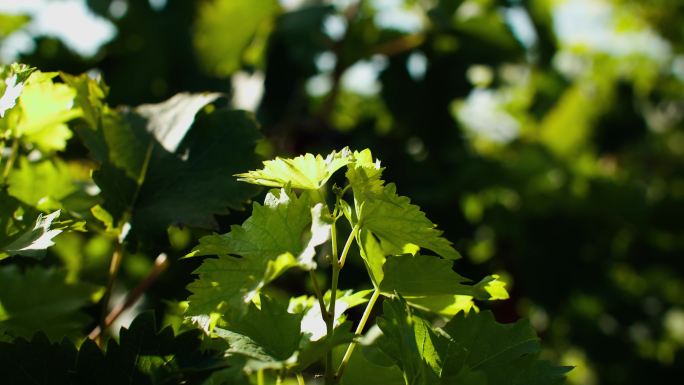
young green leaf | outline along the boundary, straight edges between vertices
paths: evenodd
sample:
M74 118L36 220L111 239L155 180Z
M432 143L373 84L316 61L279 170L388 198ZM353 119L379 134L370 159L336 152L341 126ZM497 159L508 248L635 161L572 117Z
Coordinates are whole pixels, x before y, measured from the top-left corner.
M382 193L378 194L372 193L365 197L363 205L361 209L360 218L363 227L369 230L380 239L383 248L386 254L400 254L415 250L417 246L428 249L447 259L460 259L459 253L454 249L449 241L442 237L442 232L436 229L434 225L417 206L411 204L409 198L396 195L396 188L394 184L389 184L383 188Z
M14 130L14 136L20 138L24 141L31 144L44 152L49 153L65 149L67 140L73 135L66 123L82 114L81 110L74 106L73 102L77 92L67 85L52 82L57 73L43 73L36 71L29 76L18 100L21 116Z
M345 148L338 152L334 151L324 158L320 155L307 154L293 158L282 158L278 157L274 160L265 161L263 169L237 174L238 180L254 184L273 187L284 187L289 186L293 188L312 190L317 190L325 184L335 171L348 164L351 160L351 153L348 148Z
M43 209L47 208L51 209L62 208L59 201L78 190L78 186L75 182L74 178L66 163L58 158L35 162L31 162L23 157L19 159L18 167L11 172L8 177L9 193L24 203L31 206Z
M218 255L219 259L207 259L195 272L200 277L187 287L193 294L190 298L189 314L194 315L207 314L225 306L233 307L239 313L244 311L251 298L266 284L290 268L298 265L306 269L314 267L312 256L314 246L327 240L329 232L316 217L321 214L319 209L311 209L311 199L307 193L297 196L294 192L284 190L272 190L266 197L264 205L254 204L252 216L245 221L242 226L233 226L228 234L204 237L190 255Z

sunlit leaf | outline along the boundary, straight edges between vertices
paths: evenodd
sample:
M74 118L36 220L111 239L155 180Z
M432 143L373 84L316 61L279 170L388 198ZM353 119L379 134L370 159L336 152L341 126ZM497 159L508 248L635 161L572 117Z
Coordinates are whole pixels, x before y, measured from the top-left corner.
M253 297L263 286L277 277L289 268L300 265L305 268L310 268L313 261L310 254L317 242L324 242L328 238L323 233L311 238L312 221L317 226L316 222L312 220L311 199L307 193L299 197L293 192L284 190L270 192L265 199L264 206L254 203L252 216L245 221L242 226L233 226L228 234L203 237L190 255L219 255L218 259L208 259L195 271L200 277L187 288L192 292L188 312L193 315L209 313L218 309L225 304L241 313ZM321 232L314 229L313 234Z
M317 190L331 177L333 173L350 162L350 152L347 148L339 152L334 151L325 158L320 155L307 154L293 158L282 158L278 157L274 160L264 161L264 169L237 174L238 180L265 186L278 187L282 187L289 186L293 188L312 190Z

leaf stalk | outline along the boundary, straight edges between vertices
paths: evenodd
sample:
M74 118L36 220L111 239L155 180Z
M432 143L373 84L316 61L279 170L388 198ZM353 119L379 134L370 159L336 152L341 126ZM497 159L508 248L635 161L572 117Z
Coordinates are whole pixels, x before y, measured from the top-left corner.
M357 341L358 337L360 337L371 314L375 304L380 295L380 290L376 288L373 293L365 309L361 319L355 331L355 339L349 344L347 349L339 366L335 377L338 379L342 376L349 362L351 356L358 342Z

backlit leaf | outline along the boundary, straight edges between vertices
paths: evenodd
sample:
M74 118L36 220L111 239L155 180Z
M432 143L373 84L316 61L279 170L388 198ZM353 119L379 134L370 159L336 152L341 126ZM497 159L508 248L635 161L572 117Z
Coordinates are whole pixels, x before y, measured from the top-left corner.
M187 288L194 293L190 298L189 315L205 314L217 310L225 304L241 312L245 310L248 303L263 286L277 277L289 268L299 265L310 269L313 262L310 254L316 244L327 240L327 235L320 234L320 229L311 231L312 223L314 228L319 225L311 216L318 213L311 209L311 199L306 193L299 197L295 193L284 190L270 192L265 199L264 205L254 204L252 216L240 226L233 226L228 234L203 237L190 255L219 255L217 259L207 259L195 272L200 277Z
M334 151L324 158L320 155L307 154L293 158L283 158L277 157L276 159L263 162L265 168L258 170L252 171L245 173L237 174L238 180L265 186L278 187L283 187L288 186L301 189L316 190L326 183L335 171L348 164L351 160L349 150L346 148L339 152Z

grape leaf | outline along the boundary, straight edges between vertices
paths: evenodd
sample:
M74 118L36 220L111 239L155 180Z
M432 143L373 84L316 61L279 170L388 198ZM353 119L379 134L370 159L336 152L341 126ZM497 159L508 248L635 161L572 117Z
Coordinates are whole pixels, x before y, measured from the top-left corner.
M289 268L299 265L307 269L312 267L313 260L311 256L316 245L325 242L329 233L326 226L311 218L321 215L319 203L311 210L311 198L306 192L299 197L294 193L283 189L271 191L266 197L263 206L254 202L252 215L240 226L233 226L228 234L203 237L190 255L219 255L218 259L207 259L195 272L200 277L187 287L192 293L188 310L190 315L207 314L225 306L232 307L239 312L243 312L251 299L263 286L277 277ZM323 231L318 226L324 226Z
M384 335L378 342L381 349L389 356L394 359L396 364L402 369L407 384L426 385L437 383L442 362L439 352L443 350L445 341L432 330L426 321L413 314L407 303L400 298L386 300L383 304L383 316L377 322Z
M364 346L360 345L356 350L350 359L347 367L341 379L341 385L354 385L366 383L370 377L373 379L373 385L405 385L403 373L401 369L385 354L375 345Z
M51 240L63 231L57 228L52 228L53 221L59 216L59 210L47 215L39 214L36 220L33 228L22 231L16 234L10 243L0 247L0 251L9 255L18 255L32 257L39 257L43 256L46 249L55 243Z
M244 316L238 318L225 329L217 328L213 331L221 337L226 339L230 346L229 352L243 355L267 364L285 361L292 356L298 347L302 336L300 325L303 314L293 314L288 312L288 303L274 300L266 296L261 296L261 310L252 303Z
M351 160L351 153L347 147L339 152L335 151L324 158L320 155L307 154L293 158L283 158L277 157L273 160L263 161L264 167L263 169L237 174L238 180L259 185L275 187L288 187L311 190L317 190L326 183L333 173L348 164Z
M445 315L453 315L460 311L467 312L475 306L472 299L485 300L508 299L508 294L505 289L505 283L501 282L496 275L486 277L480 282L474 285L463 285L470 280L459 275L452 270L452 262L432 256L403 254L405 255L388 257L384 265L384 278L379 285L384 295L392 296L397 292L410 303L426 309Z
M353 192L356 212L361 218L362 226L378 237L385 255L398 254L416 251L417 246L429 249L448 259L460 259L459 253L452 247L450 242L441 236L442 234L417 206L411 204L409 198L397 195L395 184L385 185L381 178L383 169L378 160L373 161L372 155L368 149L360 152L355 152L349 157L354 161L348 164L346 175ZM378 268L378 263L381 259L378 254L374 260L367 259L366 263L373 267L374 280L382 280ZM364 235L365 242L373 241ZM373 254L365 254L369 258L373 258Z
M409 198L396 195L396 188L394 184L387 184L381 194L371 194L365 197L360 215L362 226L369 230L380 239L383 248L387 254L400 254L415 250L415 246L428 249L447 259L460 259L459 253L454 249L449 241L442 237L442 232L436 229L434 225L417 206L411 204Z
M564 384L564 374L570 369L566 367L558 367L537 358L541 349L535 333L526 322L520 321L514 324L505 325L497 323L490 312L474 313L456 316L446 325L438 331L433 330L428 322L413 314L405 301L401 298L385 301L383 317L377 322L385 335L378 341L381 349L394 360L404 373L407 384L470 384L474 385L489 384L505 385L542 384Z
M81 118L85 121L86 127L90 127L93 131L101 128L103 118L109 110L109 108L104 101L109 92L109 88L100 77L92 78L87 74L78 75L78 76L71 75L61 72L60 77L64 82L76 91L75 104L78 105L82 112Z
M225 328L215 328L213 333L227 340L230 346L229 353L242 355L249 358L247 366L252 369L262 369L266 368L275 369L289 368L294 370L301 371L322 358L332 348L338 345L351 342L353 338L350 323L343 323L335 328L332 336L325 336L314 341L310 339L310 335L302 332L301 326L303 322L304 313L289 313L287 302L280 302L265 296L261 296L261 310L252 303L245 315L235 319Z
M447 294L454 294L473 295L471 288L461 284L470 281L452 270L452 262L437 257L418 254L414 255L408 254L388 257L383 268L384 278L380 285L381 290L390 294L396 291L403 296L421 296Z
M371 232L362 228L359 232L357 238L362 259L363 259L372 282L376 288L384 278L383 266L386 260L385 254L379 242Z
M18 100L21 116L14 130L14 135L33 145L43 152L51 152L65 150L66 142L73 134L65 123L83 114L79 108L75 108L73 102L77 92L66 84L56 83L52 81L56 74L36 71L31 74L25 84Z
M205 93L199 94L179 93L166 101L156 104L149 104L141 105L136 108L137 113L148 120L147 127L148 132L152 132L163 148L172 153L177 150L189 127L191 126L198 111L208 104L219 98L222 95L218 93Z
M25 65L15 63L8 66L2 66L0 69L0 77L3 80L0 84L0 90L2 90L2 95L0 98L0 118L4 118L7 111L15 107L17 99L22 93L26 80L35 69Z
M45 215L29 207L25 207L16 199L10 196L4 191L0 191L0 260L12 255L18 255L37 258L43 257L47 248L53 245L52 239L66 229L79 227L80 222L66 221L59 223L55 221L61 212L58 211Z
M19 167L14 170L8 175L9 193L26 204L37 207L41 204L41 208L45 206L47 200L49 205L54 206L60 206L58 202L62 199L75 192L78 187L74 182L74 178L66 163L57 158L35 162L31 162L27 159L23 157L19 159Z
M480 372L485 375L489 384L513 385L534 384L564 384L564 374L570 369L566 367L557 367L538 358L541 348L535 332L527 322L519 321L513 324L498 324L490 312L482 312L456 316L441 329L450 340L447 350L444 355L444 371L442 375L447 383L455 383L454 378L467 372Z
M165 236L165 229L173 223L209 228L217 226L213 215L227 213L229 209L241 208L242 203L256 192L254 188L237 183L229 175L256 164L254 147L259 135L253 118L246 113L219 109L194 119L199 109L217 98L219 94L179 94L167 101L156 105L144 105L134 109L123 109L118 113L101 106L92 106L93 100L105 94L95 80L84 78L70 78L78 91L77 102L90 107L84 119L90 125L76 129L95 159L101 163L101 168L93 173L93 178L100 188L104 202L102 207L111 214L118 228L125 219L130 219L132 237L146 239Z
M75 337L79 336L83 328L89 321L89 317L78 311L83 307L96 301L100 293L99 287L84 283L65 283L66 271L33 267L21 273L15 265L11 265L0 268L0 331L8 336L17 337L31 337L36 331L40 330L53 340L58 340L64 336Z

